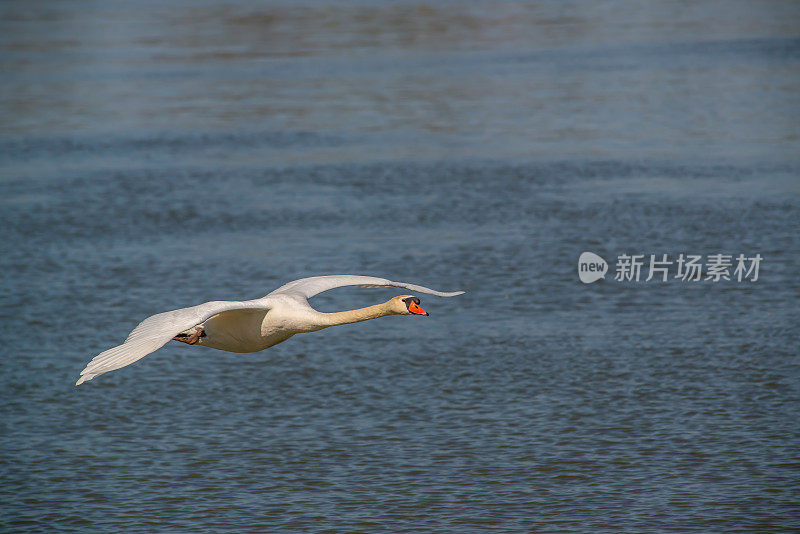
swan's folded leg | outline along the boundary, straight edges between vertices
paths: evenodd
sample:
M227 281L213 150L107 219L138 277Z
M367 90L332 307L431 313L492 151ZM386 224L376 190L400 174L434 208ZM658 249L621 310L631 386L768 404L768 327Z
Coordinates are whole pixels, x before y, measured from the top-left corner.
M203 325L198 325L198 326L178 334L171 339L193 345L197 343L201 337L206 337Z

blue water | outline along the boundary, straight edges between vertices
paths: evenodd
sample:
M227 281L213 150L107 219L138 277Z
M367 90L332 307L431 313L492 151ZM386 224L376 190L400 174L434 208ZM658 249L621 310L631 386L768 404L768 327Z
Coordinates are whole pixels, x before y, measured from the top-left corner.
M0 532L782 532L800 529L800 280L800 120L800 12L792 2L739 3L709 0L687 4L622 2L267 2L7 2L0 5L0 377ZM90 358L120 341L146 315L211 300L255 298L299 277L334 273L369 274L467 293L449 300L419 295L430 317L392 317L300 335L259 354L241 355L172 343L142 360L76 388L73 383ZM614 280L620 254L713 255L762 255L758 280L644 282ZM401 293L393 290L349 288L324 293L311 302L324 312L370 305ZM589 285L579 282L577 260L587 250L610 262L606 279Z

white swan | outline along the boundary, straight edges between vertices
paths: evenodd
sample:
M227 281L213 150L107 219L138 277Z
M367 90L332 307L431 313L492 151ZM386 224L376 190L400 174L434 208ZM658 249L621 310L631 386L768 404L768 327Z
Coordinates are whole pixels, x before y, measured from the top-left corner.
M155 351L173 339L184 342L239 353L257 352L279 343L298 333L315 331L331 326L353 323L389 315L429 315L419 305L419 299L411 295L401 295L381 304L353 310L331 313L322 313L311 307L307 299L330 289L346 286L379 287L398 287L442 297L457 296L464 291L442 292L417 285L368 276L346 275L331 275L300 279L286 284L262 298L245 301L214 301L187 308L160 313L146 318L129 335L123 344L107 350L93 358L82 371L76 386L107 372L126 366Z

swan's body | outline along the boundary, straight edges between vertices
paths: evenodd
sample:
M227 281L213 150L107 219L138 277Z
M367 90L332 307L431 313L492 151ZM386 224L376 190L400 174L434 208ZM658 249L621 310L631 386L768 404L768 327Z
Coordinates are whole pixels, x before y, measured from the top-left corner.
M109 371L129 365L161 347L172 339L231 352L246 353L260 351L283 341L298 333L312 332L331 326L353 323L389 315L428 315L419 305L419 299L407 294L396 297L384 303L359 309L332 313L318 312L308 303L308 299L320 293L337 287L350 286L377 287L398 287L442 297L454 296L464 292L440 292L425 287L368 276L334 275L301 279L286 284L262 298L245 301L214 301L187 308L161 313L147 318L134 329L123 344L107 350L92 359L83 371L77 385Z

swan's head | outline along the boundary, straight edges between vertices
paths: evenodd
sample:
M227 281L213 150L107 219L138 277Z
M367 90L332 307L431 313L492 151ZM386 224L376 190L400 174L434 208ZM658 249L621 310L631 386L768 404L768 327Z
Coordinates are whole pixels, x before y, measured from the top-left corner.
M399 314L408 315L414 314L427 316L429 315L425 310L420 307L420 299L411 295L402 295L392 299L393 307Z

